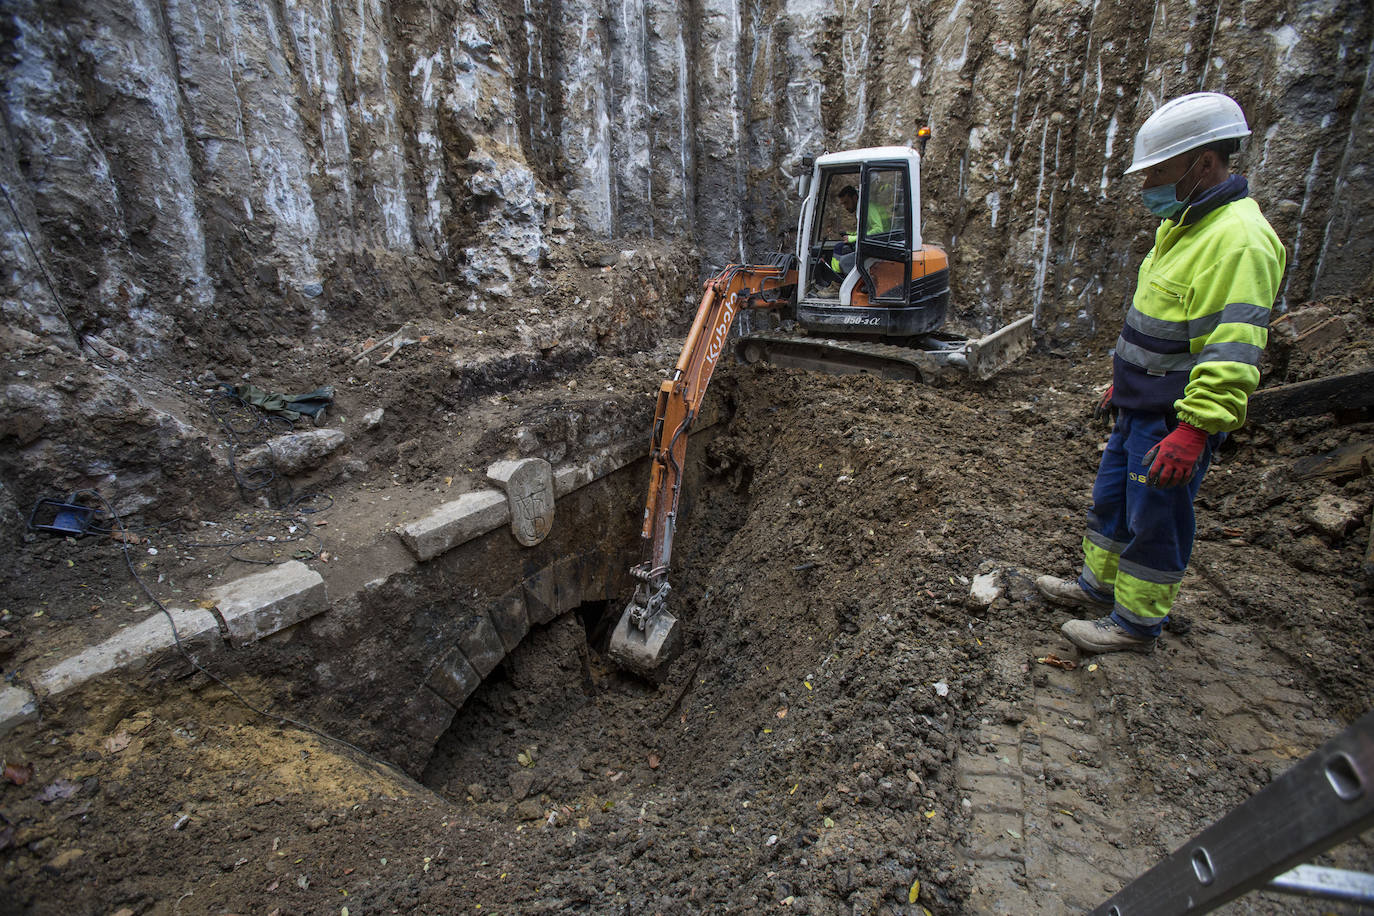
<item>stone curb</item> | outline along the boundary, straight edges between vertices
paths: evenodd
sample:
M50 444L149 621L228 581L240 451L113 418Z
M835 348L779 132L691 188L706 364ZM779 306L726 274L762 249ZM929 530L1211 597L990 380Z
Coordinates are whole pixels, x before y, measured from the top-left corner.
M487 489L470 492L438 507L425 517L396 528L397 535L419 562L431 560L465 543L512 522L513 517L507 492ZM553 496L560 498L611 474L644 456L643 446L627 444L606 450L583 463L563 466L552 470ZM486 474L491 480L507 481L517 466L525 466L530 462L500 461L492 464ZM697 424L694 433L711 424ZM543 536L531 539L537 543Z
M161 611L93 646L50 667L32 680L38 696L57 696L111 671L134 667L158 653L176 647L178 636L183 647L192 652L220 650L226 638L231 646L240 647L328 609L324 580L319 573L295 560L226 584L211 592L215 611L198 608L167 608L176 629L175 636L167 615ZM35 694L17 686L0 690L0 737L38 714Z
M33 694L26 689L10 686L0 690L0 737L21 724L37 717L37 703Z
M176 641L166 615L159 611L142 622L120 631L110 638L56 664L34 679L33 684L45 696L59 695L87 681L113 670L130 667L161 651L175 646ZM217 619L211 611L200 609L168 608L182 642L217 647L221 639Z
M272 567L261 573L236 580L213 591L212 598L230 644L236 648L241 647L324 611L329 607L325 585L321 574L296 560Z
M466 542L506 524L511 519L506 494L492 490L484 490L463 494L458 500L445 503L425 517L400 527L397 532L403 542L420 562L430 560Z

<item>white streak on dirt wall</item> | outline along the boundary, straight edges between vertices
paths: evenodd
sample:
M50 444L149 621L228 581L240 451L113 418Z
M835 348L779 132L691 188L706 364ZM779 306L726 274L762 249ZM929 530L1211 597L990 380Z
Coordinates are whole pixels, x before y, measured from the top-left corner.
M530 127L533 135L545 141L551 137L552 130L548 113L548 98L544 88L546 77L544 65L543 31L537 27L530 0L523 0L524 15L523 24L527 47L526 70L530 77L525 83L525 95L532 123Z
M242 96L240 92L238 70L244 57L237 43L237 28L232 5L216 8L217 28L214 35L216 47L222 54L226 64L233 89L232 95L235 108L234 126L238 143L233 152L241 154L243 171L248 174L253 169L246 132ZM242 189L242 201L246 218L251 223L254 219L252 200L252 183L247 183ZM217 142L206 146L208 165L212 171L219 171L216 152L223 144ZM228 35L229 49L224 48L220 38ZM240 163L225 163L226 170L234 168ZM198 15L195 20L198 31L201 25ZM197 36L204 38L204 33L199 31ZM229 19L227 26L224 18L226 14Z
M1010 168L1012 162L1012 152L1015 142L1019 125L1019 114L1025 70L1021 70L1018 74L1017 85L1013 96L1011 120L1010 128L1008 132L1008 142L1004 156L1004 164Z
M737 192L737 199L743 200L744 183L744 157L737 154L741 147L742 134L740 120L741 111L740 96L740 76L732 68L728 77L730 83L731 135L731 148L736 151L733 189ZM740 38L741 12L737 0L729 0L726 10L729 27L729 49L732 60L738 61L741 43ZM738 261L745 264L748 259L744 249L744 232L745 208L737 205L735 234Z
M1041 205L1046 183L1047 141L1049 118L1043 121L1040 149L1039 175L1035 199L1034 217L1038 223L1043 212L1043 226L1036 226L1036 232L1041 244L1041 256L1036 266L1032 283L1032 291L1034 322L1038 327L1041 323L1042 306L1050 248L1052 211L1054 200L1054 189L1051 185L1047 202L1042 212ZM1058 136L1057 131L1056 152L1057 158Z
M1346 194L1351 170L1357 158L1356 149L1356 136L1367 136L1368 128L1363 125L1371 87L1374 83L1374 38L1365 50L1366 70L1359 97L1354 107L1354 114L1343 146L1340 163L1332 190L1333 208L1334 212L1324 228L1322 244L1312 276L1311 292L1313 296L1321 295L1319 284L1322 276L1333 227L1340 223L1344 232L1349 233L1354 207ZM1340 57L1344 58L1346 48L1342 46Z
M364 100L364 95L371 86L360 79L358 106L372 119L380 138L370 157L370 161L375 177L373 191L383 218L385 245L393 250L407 252L414 248L406 183L406 170L401 131L396 116L399 107L397 97L390 84L390 51L386 41L389 30L382 26L390 12L378 0L370 0L366 19L360 19L354 41L360 45L367 45L370 55L369 64L375 67L376 87Z
M295 92L280 42L282 28L270 3L229 0L231 40L242 54L235 80L246 148L260 192L263 211L273 222L271 241L285 281L297 289L319 282L320 274L316 253L319 245L320 225L313 198L309 192L309 155L303 142L305 132L295 108Z
M420 172L428 177L423 186L424 200L423 225L430 247L440 255L449 253L448 235L443 230L444 215L447 209L447 192L440 182L446 172L444 165L444 145L438 131L437 116L439 94L436 84L446 76L445 52L441 50L433 54L418 56L410 71L412 81L418 78L420 82L414 132L417 160L424 166Z
M610 78L607 85L608 108L615 113L615 127L610 133L610 178L612 183L613 217L612 230L615 235L654 235L654 222L650 160L648 65L648 37L644 5L630 0L620 0L611 19L611 41Z
M163 49L170 49L170 36L165 35L161 13L152 6L153 0L137 0L133 10L140 35L146 39L146 44L124 43L123 49L129 56L124 62L127 76L112 83L133 98L142 97L153 119L154 129L149 133L157 147L150 155L165 165L161 173L143 176L152 185L155 206L162 212L170 225L169 230L159 229L157 233L161 242L170 246L185 265L184 275L190 294L199 306L213 301L213 289L206 267L206 244L196 202L193 166L184 131L179 90L175 80L175 70Z
M1115 113L1110 118L1106 131L1103 165L1099 188L1099 198L1105 198L1109 187L1108 174L1113 155L1115 138L1118 130L1118 123Z
M692 154L691 143L689 139L688 120L690 103L688 93L688 63L685 38L680 23L676 41L678 54L677 81L677 89L679 120L679 144L680 179L682 190L683 206L688 226L693 222L690 214L693 214L690 158Z
M851 116L848 128L842 138L843 145L852 147L864 145L863 138L867 124L868 104L868 80L871 67L870 50L873 4L862 1L846 8L844 18L845 26L841 41L841 55L844 75L848 84L852 86Z
M1280 67L1289 66L1292 52L1300 40L1301 36L1297 29L1290 24L1285 24L1273 30L1269 33L1273 41L1276 54L1276 62Z
M815 52L820 30L824 27L823 17L830 5L816 0L788 0L785 8L787 39L783 53L788 75L786 95L786 113L782 131L786 148L784 163L798 170L803 156L821 154L826 144L821 115L822 90L820 61ZM789 219L796 219L795 207L790 201L786 209Z
M1304 193L1299 212L1283 286L1279 299L1279 311L1286 311L1288 306L1288 291L1293 278L1303 265L1302 254L1302 247L1305 222L1312 200L1319 172L1321 150L1319 147L1313 154L1304 185Z
M314 106L319 108L320 157L331 193L339 200L342 210L351 217L347 225L352 226L355 207L352 155L349 134L349 120L341 91L342 61L334 41L335 25L332 7L308 8L305 4L287 8L291 21L291 34L297 48L297 59L302 62L302 76L307 88L315 94ZM351 231L345 236L336 231L336 237L350 246L358 242Z
M612 195L611 128L607 97L608 73L608 54L597 8L589 2L566 2L561 7L566 17L560 24L560 47L563 65L560 83L563 92L564 124L564 146L570 167L567 192L583 226L596 235L609 238L614 229L614 211Z

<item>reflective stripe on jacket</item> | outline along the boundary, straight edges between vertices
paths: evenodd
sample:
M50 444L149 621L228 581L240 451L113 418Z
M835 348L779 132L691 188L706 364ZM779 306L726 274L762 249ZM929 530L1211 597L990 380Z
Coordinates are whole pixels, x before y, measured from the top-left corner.
M1171 414L1209 433L1234 430L1245 422L1247 399L1259 383L1259 360L1266 344L1270 312L1286 262L1285 249L1249 194L1244 178L1233 176L1185 210L1178 222L1164 219L1157 231L1155 245L1140 267L1135 295L1116 346L1114 404L1123 408Z

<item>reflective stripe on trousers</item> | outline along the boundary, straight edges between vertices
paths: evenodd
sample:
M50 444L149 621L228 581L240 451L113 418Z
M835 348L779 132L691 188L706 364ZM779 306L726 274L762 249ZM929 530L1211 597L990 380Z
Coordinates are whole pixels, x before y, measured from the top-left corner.
M1114 603L1113 617L1130 631L1144 635L1158 635L1175 599L1193 547L1195 528L1193 501L1222 434L1209 437L1199 468L1187 485L1164 489L1146 484L1147 467L1143 456L1166 436L1174 424L1161 414L1122 410L1103 454L1093 489L1093 502L1083 543L1084 565L1080 583L1090 595Z

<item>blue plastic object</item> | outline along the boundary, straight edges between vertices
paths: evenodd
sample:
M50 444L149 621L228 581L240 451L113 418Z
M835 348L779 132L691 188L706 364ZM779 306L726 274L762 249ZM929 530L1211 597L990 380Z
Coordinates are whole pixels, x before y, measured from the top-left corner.
M67 536L81 536L88 533L96 511L94 508L52 499L41 499L35 504L28 521L28 529Z

